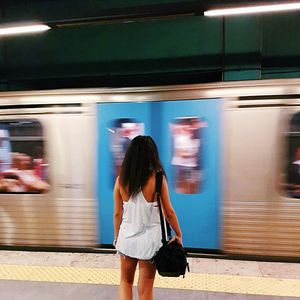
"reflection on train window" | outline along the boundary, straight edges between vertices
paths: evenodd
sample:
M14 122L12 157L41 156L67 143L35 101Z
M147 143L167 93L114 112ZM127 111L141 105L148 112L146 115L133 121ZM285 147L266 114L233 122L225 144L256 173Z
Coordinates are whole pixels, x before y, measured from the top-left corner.
M290 123L290 130L287 134L288 143L288 158L287 163L288 161L287 168L287 179L286 190L289 197L300 198L300 113L297 113L292 116Z
M125 154L130 143L133 138L139 135L144 135L144 124L139 122L139 121L134 119L128 118L119 118L121 119L116 119L110 122L108 129L110 133L110 145L112 156L112 162L113 166L112 167L113 171L112 178L112 185L113 185L117 176L119 175L121 167Z
M201 149L202 147L202 143L201 128L207 125L204 121L197 117L183 117L175 119L170 125L170 129L172 138L172 158L171 162L174 176L174 188L177 193L184 194L196 194L200 192L203 180L202 153Z
M44 144L43 129L40 123L35 120L14 120L10 121L0 122L0 193L40 193L47 192L50 187L48 181L48 165L45 158L44 151Z

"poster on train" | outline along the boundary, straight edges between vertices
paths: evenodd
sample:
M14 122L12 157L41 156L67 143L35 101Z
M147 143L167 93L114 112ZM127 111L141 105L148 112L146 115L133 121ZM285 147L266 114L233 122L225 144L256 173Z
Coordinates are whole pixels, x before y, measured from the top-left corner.
M160 153L168 178L170 197L178 217L182 231L184 246L189 248L220 249L220 199L221 183L220 179L221 165L221 146L220 142L221 136L220 132L221 112L221 100L191 100L158 102L160 113Z
M97 184L98 206L99 231L98 240L98 244L111 244L113 239L113 225L112 221L113 211L113 199L112 194L115 180L118 175L125 153L130 142L135 136L149 133L151 124L150 120L150 103L111 103L107 104L98 104L98 163Z
M41 123L37 120L23 120L13 119L0 122L0 193L16 194L31 193L45 193L50 190L49 175L49 165L45 156L43 129Z
M161 160L166 171L171 201L177 213L183 234L184 246L190 248L220 249L220 213L219 209L220 197L220 104L220 100L186 100L184 101L163 101L136 103L120 103L98 104L98 160L97 189L99 222L98 239L99 244L108 245L112 243L113 237L113 188L115 179L118 174L126 151L132 139L138 135L148 135L152 136L158 147Z

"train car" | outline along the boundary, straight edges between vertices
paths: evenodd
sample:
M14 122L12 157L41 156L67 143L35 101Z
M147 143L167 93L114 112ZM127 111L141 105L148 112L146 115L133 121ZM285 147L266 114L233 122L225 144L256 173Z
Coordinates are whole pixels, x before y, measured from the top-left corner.
M78 248L111 247L113 238L113 185L130 140L140 134L152 136L157 144L168 179L170 196L182 227L184 244L191 251L218 251L230 254L244 254L270 256L300 257L300 79L269 80L140 88L62 90L0 93L0 242L1 246L69 247Z

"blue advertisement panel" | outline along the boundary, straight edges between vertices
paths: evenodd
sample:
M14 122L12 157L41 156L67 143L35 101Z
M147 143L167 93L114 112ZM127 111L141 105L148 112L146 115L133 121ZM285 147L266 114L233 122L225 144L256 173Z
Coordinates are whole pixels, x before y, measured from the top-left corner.
M150 112L149 103L113 103L105 104L98 104L97 110L98 128L98 165L97 184L98 206L98 222L99 226L98 231L98 240L99 244L112 244L113 238L113 188L115 180L120 168L126 150L131 139L138 135L150 134Z
M218 100L194 100L192 101L172 101L159 103L161 114L161 156L164 167L165 166L168 178L170 198L178 216L183 235L184 246L193 248L220 249L220 214L219 210L220 204L220 170L220 107L221 102Z
M220 178L220 100L189 100L184 101L147 102L137 103L114 103L98 105L98 131L99 135L98 152L98 183L97 187L99 206L99 244L111 244L113 239L113 183L119 171L126 150L131 139L140 134L145 135L151 135L157 143L161 159L167 174L171 201L177 213L183 233L184 247L196 248L219 249L219 234Z

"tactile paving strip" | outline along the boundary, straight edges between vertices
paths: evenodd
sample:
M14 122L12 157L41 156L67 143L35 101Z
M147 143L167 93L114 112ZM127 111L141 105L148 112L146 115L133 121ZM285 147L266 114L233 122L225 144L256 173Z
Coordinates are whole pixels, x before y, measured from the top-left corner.
M294 279L286 279L259 277L220 275L216 274L208 274L188 273L185 278L172 278L162 277L158 275L155 280L155 287L162 288L167 288L221 292L260 295L267 295L289 297L300 297L300 280ZM11 265L0 265L0 280L15 280L32 281L55 282L70 283L93 284L119 285L120 270L116 269L90 268L43 266ZM137 274L135 281L135 286L137 283Z

